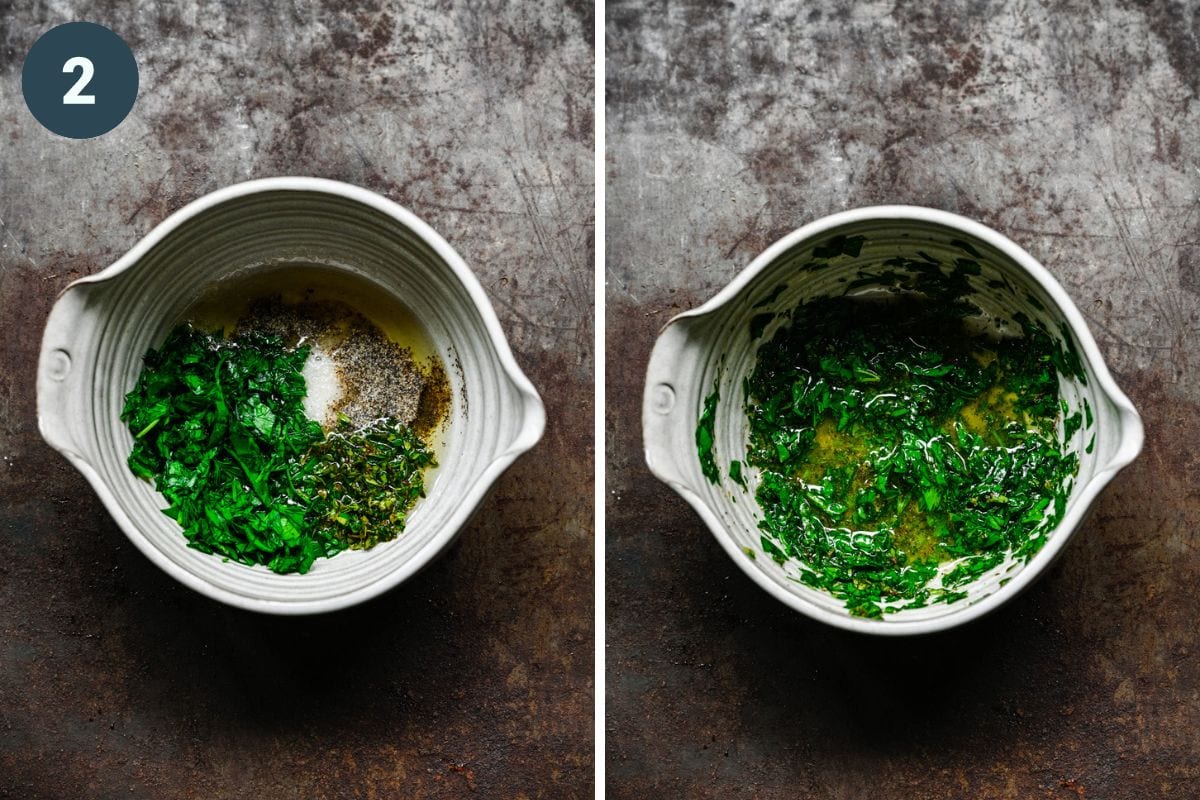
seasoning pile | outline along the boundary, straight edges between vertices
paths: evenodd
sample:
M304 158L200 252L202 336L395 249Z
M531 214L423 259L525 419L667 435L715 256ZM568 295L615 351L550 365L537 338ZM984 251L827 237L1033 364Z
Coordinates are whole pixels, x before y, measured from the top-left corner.
M238 324L237 331L257 331L276 335L289 347L308 346L332 367L333 375L313 377L334 381L324 394L335 398L324 411L321 421L326 430L335 427L340 416L346 416L356 429L382 418L392 418L408 426L416 421L421 396L428 382L418 369L409 350L394 342L365 317L340 302L325 300L290 304L273 295L256 300Z
M121 413L135 440L128 462L133 474L152 481L170 504L165 513L178 521L191 547L246 564L261 564L279 573L307 572L317 557L330 557L346 548L365 549L396 537L405 527L409 510L424 493L424 471L436 461L423 436L435 427L444 408L422 401L425 394L444 395L442 372L421 373L408 350L397 345L369 321L341 304L328 302L288 305L275 298L256 302L229 339L182 324L144 358L143 370ZM318 348L335 385L320 387L328 402L320 423L305 413L307 363Z

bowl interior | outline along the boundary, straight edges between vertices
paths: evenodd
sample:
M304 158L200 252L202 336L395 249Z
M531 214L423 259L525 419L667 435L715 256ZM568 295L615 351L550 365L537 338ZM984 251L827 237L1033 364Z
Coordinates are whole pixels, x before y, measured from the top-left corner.
M521 395L507 375L475 297L430 243L396 218L349 198L316 191L270 191L240 196L203 210L171 231L125 271L96 287L91 374L89 461L110 492L115 515L132 535L176 567L182 580L228 601L261 608L257 600L312 609L325 602L344 606L343 600L394 584L416 570L447 545L484 489L489 469L514 440L524 421ZM136 381L146 349L158 344L196 298L253 274L283 267L341 272L399 300L420 323L445 367L452 395L448 419L437 434L438 465L402 536L366 551L346 551L330 559L318 559L306 575L278 575L264 568L234 563L188 548L175 522L161 513L165 501L148 483L134 478L125 464L133 439L119 419L125 395Z
M796 561L776 562L762 552L759 508L753 497L760 476L755 468L745 470L746 488L729 478L730 460L746 461L747 433L743 379L753 371L757 348L786 323L788 311L815 297L904 290L919 272L934 269L963 281L964 294L1002 335L1017 335L1022 327L1014 320L1023 313L1082 359L1084 378L1060 379L1060 393L1071 414L1082 410L1086 422L1064 445L1079 457L1079 472L1070 486L1067 515L1036 557L1028 563L1011 558L964 587L967 596L955 602L893 612L870 624L895 625L943 618L992 595L1024 570L1040 569L1073 531L1071 510L1081 502L1081 490L1109 461L1121 442L1113 405L1095 378L1095 366L1084 356L1064 314L1047 289L1007 253L978 238L938 223L909 219L871 219L833 228L798 243L778 256L735 295L713 311L690 320L697 390L689 399L692 424L699 418L704 400L715 390L719 393L714 430L714 450L721 479L715 485L701 477L698 459L693 452L694 472L688 482L721 525L732 546L728 550L793 598L793 605L814 607L837 617L849 617L840 599L800 583Z

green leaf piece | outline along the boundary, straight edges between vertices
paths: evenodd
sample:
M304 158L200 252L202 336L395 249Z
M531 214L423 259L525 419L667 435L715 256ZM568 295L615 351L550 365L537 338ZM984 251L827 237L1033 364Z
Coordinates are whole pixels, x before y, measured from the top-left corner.
M702 473L711 483L716 484L720 479L719 470L716 463L714 451L715 433L715 417L719 396L718 382L714 380L712 392L706 397L696 432L696 441Z

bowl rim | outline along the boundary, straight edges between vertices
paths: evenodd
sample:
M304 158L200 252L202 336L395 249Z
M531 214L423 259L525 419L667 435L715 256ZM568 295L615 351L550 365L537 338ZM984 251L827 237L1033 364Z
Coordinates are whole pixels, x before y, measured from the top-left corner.
M545 407L533 384L517 364L492 305L479 280L458 253L439 233L405 207L368 189L338 181L316 177L284 176L243 181L200 196L168 216L107 268L72 282L59 294L55 307L76 287L104 283L131 268L157 244L194 217L214 207L242 197L270 192L302 192L348 199L377 210L412 231L438 255L466 291L483 324L502 371L522 400L520 410L522 418L517 434L472 481L448 521L426 543L394 571L366 585L334 596L313 600L285 600L240 594L215 586L171 560L152 545L146 536L123 512L107 482L84 455L54 440L55 428L62 423L44 412L41 401L44 393L41 367L51 346L43 332L38 375L38 422L43 438L83 474L128 539L159 568L192 590L231 606L255 612L283 615L307 615L336 611L365 602L396 587L434 560L457 537L497 478L522 454L538 443L545 429Z
M653 375L647 374L643 403L643 430L647 464L654 475L668 484L695 509L730 558L760 587L789 607L819 621L848 631L885 636L922 635L950 629L984 616L1012 599L1035 581L1056 558L1078 530L1100 491L1140 453L1144 439L1144 427L1134 405L1116 384L1084 318L1063 287L1039 261L1006 236L985 225L952 212L912 205L882 205L856 208L821 217L786 234L760 253L710 300L669 320L660 332L656 347L673 326L711 314L736 299L759 274L797 245L835 228L863 222L902 221L931 223L964 233L993 247L1026 272L1055 302L1092 369L1100 392L1112 402L1119 422L1120 441L1111 459L1097 470L1088 483L1076 487L1077 499L1070 512L1058 523L1040 551L1007 583L985 598L938 617L921 620L868 619L818 606L778 584L750 561L699 492L651 462L651 452L665 443L653 440L645 422L651 415ZM1065 530L1067 535L1053 535Z

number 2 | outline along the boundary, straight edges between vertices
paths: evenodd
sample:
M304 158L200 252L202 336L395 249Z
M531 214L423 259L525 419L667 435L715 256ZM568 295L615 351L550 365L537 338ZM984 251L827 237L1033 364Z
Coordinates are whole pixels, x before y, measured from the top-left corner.
M85 57L77 56L71 58L63 65L62 73L72 73L78 68L81 72L80 77L63 97L63 104L84 104L95 105L95 95L81 95L80 92L87 87L94 74L94 67L92 61Z

